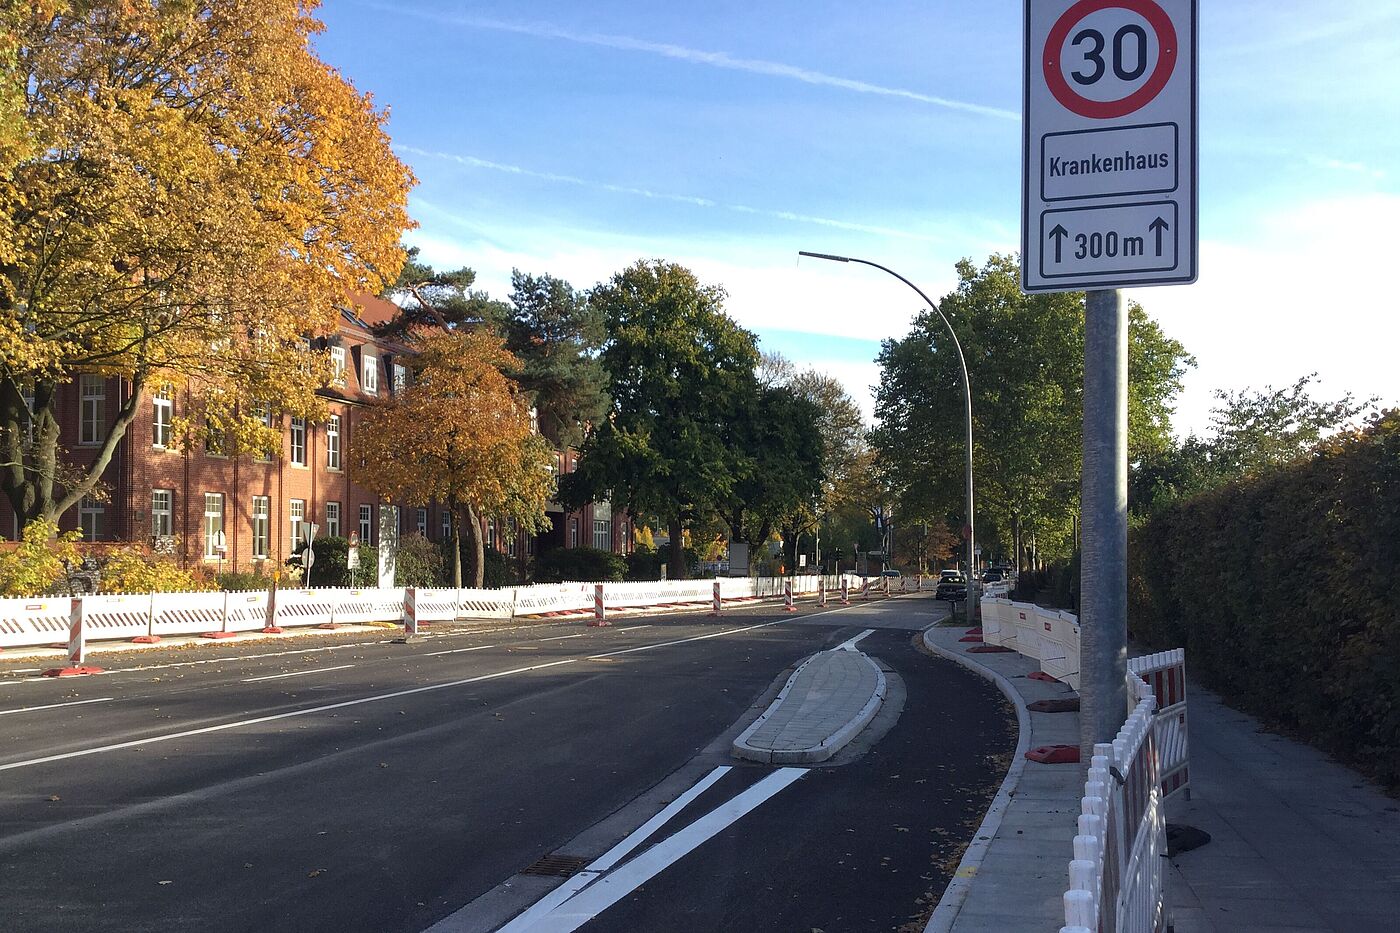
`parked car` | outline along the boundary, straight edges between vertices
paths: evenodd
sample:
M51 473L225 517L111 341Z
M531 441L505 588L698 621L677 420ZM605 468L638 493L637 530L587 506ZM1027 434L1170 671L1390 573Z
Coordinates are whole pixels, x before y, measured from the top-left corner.
M898 578L902 576L901 571L894 569L889 569L882 571L881 576L893 578Z
M982 583L995 583L1004 581L1006 578L1006 574L1001 568L989 568L982 573Z
M939 580L940 584L944 582L953 582L965 584L966 580L962 572L954 569L941 570Z

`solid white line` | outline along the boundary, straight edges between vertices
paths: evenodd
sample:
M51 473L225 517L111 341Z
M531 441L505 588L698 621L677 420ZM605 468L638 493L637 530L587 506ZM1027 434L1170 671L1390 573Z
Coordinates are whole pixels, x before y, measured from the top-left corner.
M599 872L608 871L658 829L731 770L731 766L718 766L688 790L679 796L653 817L602 856L588 866L588 870Z
M539 641L550 641L570 639L581 637L585 637L586 633L578 633L574 634L537 639Z
M65 703L21 708L0 711L0 716L35 711L61 708L92 703L111 701L112 697L101 698L82 700Z
M427 653L423 655L425 657L436 656L481 650L497 647L495 645L483 645L464 648L446 650L442 651Z
M323 668L318 668L302 671L291 672L268 675L244 679L240 682L247 683L297 676L341 670L351 668L357 665L353 664L337 666Z
M615 865L674 816L731 770L731 766L718 766L641 826L580 872L572 876L505 926L500 928L496 933L521 933L582 890L603 873Z
M808 770L800 768L783 768L771 774L733 798L594 883L528 927L529 933L571 933L751 811L802 777Z
M577 662L577 657L502 671L465 679L403 690L260 717L172 733L162 734L140 739L3 764L0 764L0 771L4 771L146 745L199 735L212 733L360 705L368 703L435 691Z
M855 645L864 638L875 631L872 629L868 629L838 645L835 650L845 650L850 651L855 650Z

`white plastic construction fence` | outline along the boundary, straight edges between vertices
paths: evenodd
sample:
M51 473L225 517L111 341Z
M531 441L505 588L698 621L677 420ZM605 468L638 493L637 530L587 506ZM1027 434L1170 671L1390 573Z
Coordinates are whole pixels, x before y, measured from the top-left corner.
M1112 744L1096 745L1086 781L1064 903L1066 924L1061 933L1154 933L1166 929L1160 856L1165 852L1164 801L1175 792L1189 796L1189 760L1184 650L1176 649L1129 659L1127 678L1128 707L1126 722ZM1080 628L1076 615L998 597L981 599L983 642L1006 647L1039 661L1042 670L1078 690L1080 682Z
M316 588L237 592L196 592L18 598L0 598L0 648L68 644L76 599L81 601L83 641L187 635L217 635L280 628L403 621L405 612L405 588ZM413 599L417 623L465 620L498 620L593 611L597 583L558 583L496 589L414 588ZM700 580L602 584L605 604L608 610L711 604L716 580ZM789 583L794 597L813 597L823 584L830 595L840 591L843 579L852 595L861 591L861 577L808 575L782 578L719 578L722 602L782 598Z

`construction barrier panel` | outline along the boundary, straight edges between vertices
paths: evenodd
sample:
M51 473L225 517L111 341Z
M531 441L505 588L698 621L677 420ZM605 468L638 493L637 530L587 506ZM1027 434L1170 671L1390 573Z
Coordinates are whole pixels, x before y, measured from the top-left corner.
M1178 793L1190 798L1186 684L1184 649L1174 649L1128 660L1128 670L1131 675L1142 679L1152 691L1157 705L1154 712L1157 750L1161 760L1161 791L1164 799Z
M309 589L278 589L274 614L274 625L282 628L332 624L334 615L335 599L335 590Z
M32 597L28 598L0 598L0 648L62 643L66 641L71 620L71 597Z
M183 634L196 635L224 629L225 594L221 592L189 592L185 593L156 593L151 595L151 620L149 634L162 637Z

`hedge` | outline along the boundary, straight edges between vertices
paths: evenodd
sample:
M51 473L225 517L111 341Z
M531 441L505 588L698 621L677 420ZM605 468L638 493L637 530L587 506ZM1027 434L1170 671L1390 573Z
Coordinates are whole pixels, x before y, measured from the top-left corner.
M541 553L535 560L535 581L542 583L550 583L568 581L622 581L627 570L627 564L622 556L610 552L591 548L582 547L578 548L557 548Z
M1326 441L1309 459L1170 505L1133 532L1130 541L1129 627L1133 637L1154 648L1185 646L1190 671L1234 706L1256 715L1269 725L1313 743L1395 789L1400 789L1400 574L1400 412L1388 412L1363 432Z

